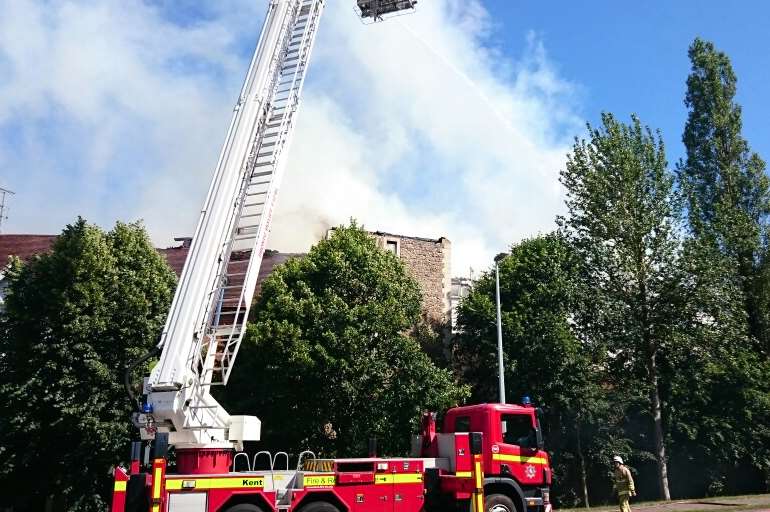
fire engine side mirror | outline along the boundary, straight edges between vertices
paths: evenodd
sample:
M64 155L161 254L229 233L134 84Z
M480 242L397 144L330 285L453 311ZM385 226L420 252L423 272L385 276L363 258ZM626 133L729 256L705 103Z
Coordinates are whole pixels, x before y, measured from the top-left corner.
M483 437L482 433L478 432L473 432L469 434L470 438L470 448L471 454L476 455L482 454L483 450L483 445L482 443Z

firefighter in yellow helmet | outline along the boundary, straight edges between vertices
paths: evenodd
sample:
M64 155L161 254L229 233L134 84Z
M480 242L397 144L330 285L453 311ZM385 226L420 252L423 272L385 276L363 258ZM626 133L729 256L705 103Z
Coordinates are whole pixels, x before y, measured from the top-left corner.
M620 512L631 512L629 498L636 495L634 481L630 471L623 463L622 457L616 455L613 457L614 473L614 487L618 495L618 499Z

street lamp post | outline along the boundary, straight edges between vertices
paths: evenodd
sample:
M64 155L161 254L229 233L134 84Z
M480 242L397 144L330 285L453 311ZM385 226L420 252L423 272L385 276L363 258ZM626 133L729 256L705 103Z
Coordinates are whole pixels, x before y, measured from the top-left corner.
M501 323L501 306L500 295L499 272L499 261L505 257L505 254L499 254L495 259L496 289L497 324L497 344L498 360L499 382L499 399L500 403L506 403L505 392L504 372L503 361L502 330Z

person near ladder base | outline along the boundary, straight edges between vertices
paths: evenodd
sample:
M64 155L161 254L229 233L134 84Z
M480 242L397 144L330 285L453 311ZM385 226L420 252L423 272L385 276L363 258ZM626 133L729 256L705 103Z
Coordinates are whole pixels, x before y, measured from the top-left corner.
M614 487L618 494L620 512L631 512L629 498L636 495L634 481L630 471L624 464L622 458L617 455L613 457L614 473Z

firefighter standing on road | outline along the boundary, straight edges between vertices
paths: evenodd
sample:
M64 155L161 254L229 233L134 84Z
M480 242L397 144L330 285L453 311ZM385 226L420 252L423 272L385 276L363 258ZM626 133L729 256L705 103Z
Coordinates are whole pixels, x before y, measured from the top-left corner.
M623 463L622 457L616 455L613 457L614 473L614 487L618 494L620 512L631 512L629 498L636 495L634 481L630 471Z

